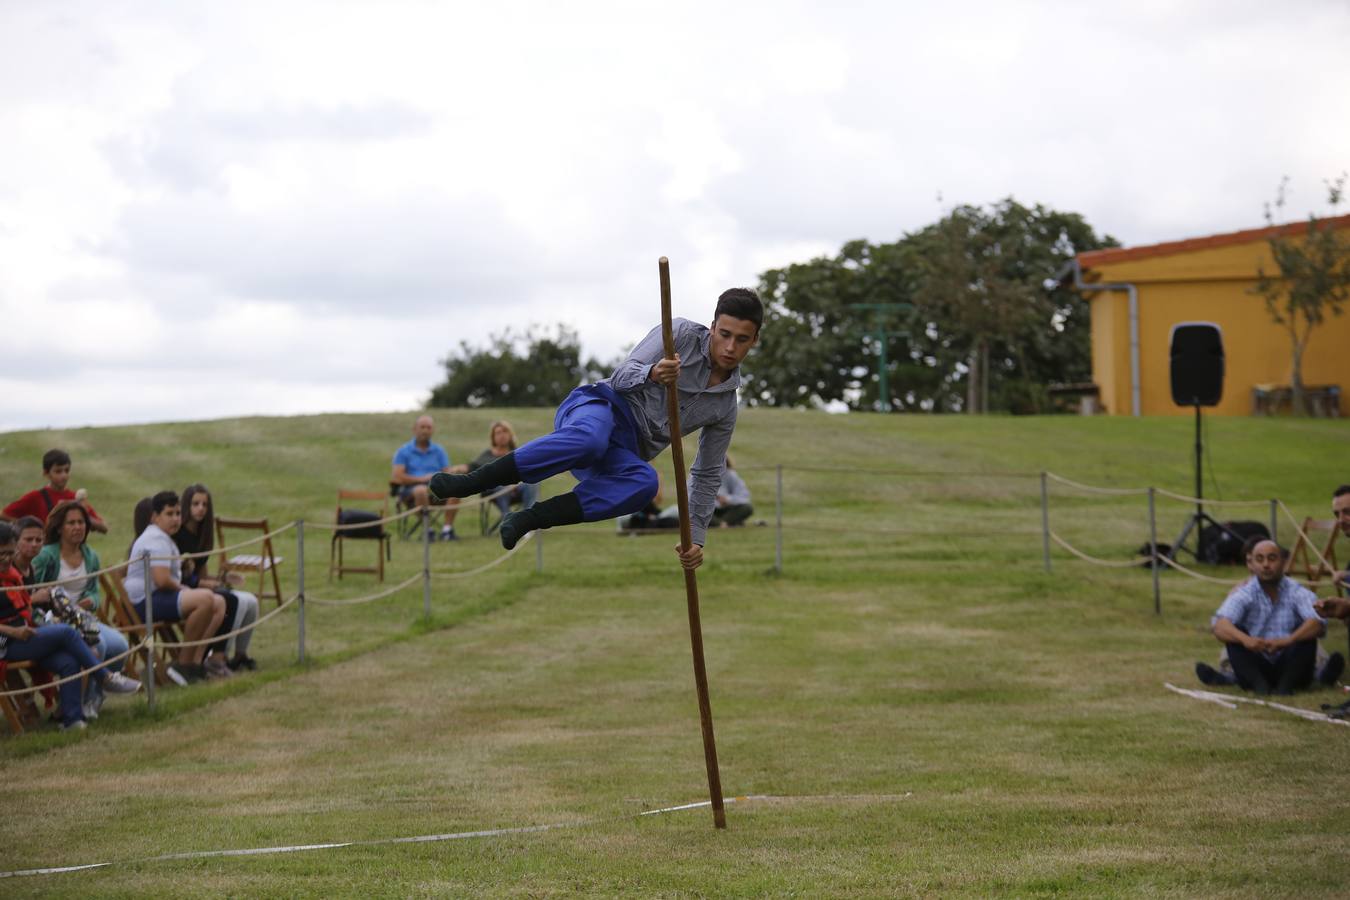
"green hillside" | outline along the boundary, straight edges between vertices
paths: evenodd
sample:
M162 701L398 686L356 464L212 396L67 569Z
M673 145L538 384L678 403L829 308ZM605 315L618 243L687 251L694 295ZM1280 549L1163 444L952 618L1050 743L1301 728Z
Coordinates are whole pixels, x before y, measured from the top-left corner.
M1350 729L1249 706L1231 710L1174 695L1162 683L1197 687L1191 667L1218 654L1205 627L1225 588L1166 572L1161 616L1155 615L1148 570L1092 567L1056 549L1050 574L1042 568L1040 470L1091 484L1192 491L1190 419L906 417L752 410L743 412L733 451L766 526L713 532L698 580L723 786L728 796L765 795L728 806L729 830L717 833L705 808L637 818L638 812L707 799L682 584L669 537L617 537L607 522L558 531L480 576L435 579L430 620L418 585L377 603L306 608L307 666L297 666L294 606L263 626L253 645L261 670L226 682L160 692L158 713L117 697L88 732L0 738L0 771L15 826L0 870L117 861L107 869L0 881L4 895L559 895L1118 895L1341 896L1350 882ZM38 486L42 451L58 445L74 455L74 478L114 529L93 544L107 562L126 553L133 502L156 490L206 482L221 514L331 523L338 487L384 489L391 451L408 436L412 413L257 419L0 434L0 497ZM1267 519L1267 499L1280 497L1297 516L1326 515L1331 487L1350 480L1350 428L1337 421L1214 419L1207 422L1207 496L1260 501L1219 517ZM1148 538L1147 500L1051 486L1051 527L1088 554L1124 561ZM379 844L278 855L138 862L165 853L395 838L556 824L555 830L415 844ZM380 588L369 575L327 581L328 533L306 529L306 592L313 600L357 600ZM437 410L437 437L458 461L480 452L497 411ZM501 555L466 510L459 542L431 547L436 572L465 572ZM421 570L421 545L395 541L387 586ZM775 575L775 467L783 466L783 572ZM1183 502L1159 501L1159 537L1170 541L1190 509ZM548 428L550 410L507 412L522 438ZM295 532L278 538L286 593L296 588ZM1293 701L1311 710L1345 695L1321 690ZM1327 648L1346 650L1345 626L1333 622ZM668 454L656 463L670 484Z

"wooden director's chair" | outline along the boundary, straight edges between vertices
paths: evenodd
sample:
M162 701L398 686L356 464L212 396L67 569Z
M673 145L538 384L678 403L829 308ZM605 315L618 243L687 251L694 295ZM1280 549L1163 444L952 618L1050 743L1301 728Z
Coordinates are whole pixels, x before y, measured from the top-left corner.
M1302 522L1301 531L1285 565L1285 574L1303 578L1310 584L1316 584L1324 578L1331 578L1339 567L1335 553L1335 546L1340 534L1336 520L1321 520L1308 517ZM1321 558L1314 552L1314 548L1321 549ZM1323 533L1327 536L1324 545L1320 537ZM1337 583L1336 588L1339 594L1342 587Z
M373 523L360 527L334 530L330 547L329 581L336 572L340 581L344 573L362 573L377 574L380 581L384 579L384 565L387 558L391 558L392 536L381 521L388 516L388 495L380 491L338 490L337 509L335 520L336 525L353 525L363 522ZM376 564L372 566L354 566L345 564L343 555L344 543L351 540L376 540ZM365 507L376 506L376 508L352 508L346 504L354 500Z
M280 606L282 599L277 568L284 558L275 555L270 537L264 537L257 548L259 552L254 554L237 554L227 558L222 554L218 576L223 584L229 571L257 572L259 580L256 595L260 601L272 597ZM216 517L215 521L218 546L222 548L229 546L225 534L227 529L259 532L264 535L270 535L270 529L266 518L253 519ZM271 593L265 591L268 573L271 577ZM202 558L198 563L204 572L207 560Z

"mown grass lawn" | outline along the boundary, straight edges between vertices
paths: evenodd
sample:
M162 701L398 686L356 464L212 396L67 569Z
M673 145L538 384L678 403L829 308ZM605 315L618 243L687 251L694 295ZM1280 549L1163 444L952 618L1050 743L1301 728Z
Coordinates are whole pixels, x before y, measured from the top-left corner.
M1089 483L1191 490L1189 419L853 417L755 410L743 414L734 452L769 527L714 532L700 580L709 677L725 793L770 797L728 806L729 829L715 832L706 808L639 818L637 812L707 798L682 584L668 537L618 538L606 524L546 533L540 573L533 547L474 579L436 581L431 620L423 620L420 587L373 605L307 608L308 667L296 666L296 619L289 611L266 625L254 643L261 671L226 683L162 693L154 716L141 699L117 702L79 739L51 733L0 739L0 771L11 822L0 869L118 861L104 870L1 881L3 895L706 895L1113 895L1344 896L1350 883L1350 730L1251 707L1228 710L1165 692L1163 681L1193 685L1193 662L1217 655L1205 626L1224 589L1167 573L1157 617L1147 570L1092 568L1055 550L1053 572L1042 569L1038 472L1046 468ZM37 484L40 452L57 444L75 455L75 476L116 530L95 545L108 561L126 551L133 501L155 490L204 480L224 513L329 522L337 487L381 487L411 415L269 419L0 435L0 491L6 498ZM1331 488L1346 480L1350 429L1338 422L1210 419L1207 438L1220 496L1285 500L1297 516L1326 513ZM1149 536L1143 498L1092 496L1052 487L1052 527L1091 554L1125 560ZM539 833L250 857L134 862L163 853L402 837L534 825L573 825ZM327 536L311 530L305 546L310 597L356 598L375 589L369 576L326 582ZM440 411L440 435L458 460L481 450L493 411ZM433 568L463 571L499 555L466 512L459 544L433 546ZM774 486L776 465L784 465L784 572L775 575ZM420 547L396 543L389 582L420 569ZM509 414L524 436L546 428L549 411ZM1189 509L1160 505L1160 535L1170 540ZM288 591L295 585L293 534L281 546ZM1342 695L1323 690L1295 700L1310 709ZM1345 627L1335 622L1327 645L1345 650ZM1231 515L1265 520L1261 505Z

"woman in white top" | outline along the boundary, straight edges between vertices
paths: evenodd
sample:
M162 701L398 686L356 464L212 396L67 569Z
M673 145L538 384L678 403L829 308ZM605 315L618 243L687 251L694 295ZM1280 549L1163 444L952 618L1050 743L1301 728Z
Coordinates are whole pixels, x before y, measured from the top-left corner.
M31 563L35 583L59 581L71 600L90 612L98 613L101 603L101 593L97 573L101 567L99 556L86 542L91 526L88 511L81 501L61 501L50 511L45 527L44 546ZM99 642L91 648L100 660L120 655L128 649L128 640L119 630L99 620ZM85 719L96 719L103 703L102 685L91 679L84 700ZM120 660L107 666L112 671L122 671L125 660Z

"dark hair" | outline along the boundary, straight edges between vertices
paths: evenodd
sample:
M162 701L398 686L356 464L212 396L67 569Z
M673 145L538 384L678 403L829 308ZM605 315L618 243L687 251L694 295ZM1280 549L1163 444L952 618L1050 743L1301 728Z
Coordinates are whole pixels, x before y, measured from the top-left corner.
M192 533L196 540L196 552L203 552L213 549L214 516L213 501L210 492L203 484L195 483L185 488L182 494L182 505L184 512L184 522L179 534L186 532ZM193 499L197 494L204 494L207 499L206 515L201 524L201 533L192 532L191 526L192 522L190 513Z
M153 508L152 498L144 497L136 503L133 514L133 536L126 555L130 558L135 541L146 529L150 524Z
M1283 558L1285 552L1284 548L1270 538L1259 534L1250 535L1244 542L1243 547L1243 558L1249 558L1259 544L1269 541L1275 543Z
M1344 484L1335 489L1333 495L1333 499L1350 493L1350 484Z
M26 515L14 521L12 525L17 535L28 529L33 528L43 529L43 521L34 516Z
M59 544L63 528L66 520L72 512L77 512L83 517L86 528L86 539L87 541L90 522L88 512L80 501L69 500L58 503L49 514L44 533L44 544Z
M157 493L151 498L153 514L158 515L166 508L180 505L179 497L174 491L166 490Z
M48 472L54 467L60 465L71 466L71 458L68 453L60 449L50 449L42 456L43 472Z
M763 306L757 294L749 288L730 288L720 295L715 309L714 320L723 315L753 323L757 335L762 325L763 315Z
M0 521L0 545L4 545L16 542L18 536L12 525L6 522Z

